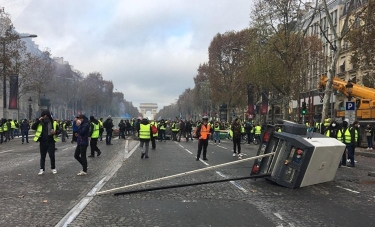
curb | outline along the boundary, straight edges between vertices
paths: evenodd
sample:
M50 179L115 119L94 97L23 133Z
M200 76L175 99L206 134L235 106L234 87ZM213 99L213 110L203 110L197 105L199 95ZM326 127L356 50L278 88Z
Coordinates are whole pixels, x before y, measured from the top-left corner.
M375 152L369 152L359 151L355 151L355 155L359 156L359 155L361 156L375 158Z

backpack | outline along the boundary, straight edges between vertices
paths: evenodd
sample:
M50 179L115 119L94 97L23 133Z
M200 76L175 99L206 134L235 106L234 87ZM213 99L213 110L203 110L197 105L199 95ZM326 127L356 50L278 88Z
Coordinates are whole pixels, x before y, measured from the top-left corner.
M158 131L157 127L155 125L151 125L151 128L152 134L156 134Z

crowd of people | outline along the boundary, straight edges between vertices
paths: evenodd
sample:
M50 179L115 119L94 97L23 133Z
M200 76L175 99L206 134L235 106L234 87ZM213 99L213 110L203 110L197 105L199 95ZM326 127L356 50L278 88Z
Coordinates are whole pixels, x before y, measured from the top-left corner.
M45 159L48 152L51 163L51 169L53 174L57 173L55 162L55 152L57 149L55 145L61 135L61 142L66 142L71 136L71 143L77 143L74 156L83 168L77 175L82 176L87 174L87 161L86 154L88 146L90 146L90 153L89 158L99 157L102 153L96 144L103 141L103 133L105 132L105 139L106 145L112 145L111 141L114 136L113 133L115 126L111 117L97 119L93 116L87 117L82 114L74 118L74 120L63 120L53 119L49 111L43 111L40 117L31 122L25 119L20 122L10 119L0 119L0 143L4 143L8 142L21 134L21 143L29 143L29 129L35 130L34 141L40 143L40 169L38 174L41 175L45 173ZM165 142L168 140L180 142L198 140L198 146L196 160L198 161L202 156L203 160L207 160L207 152L208 142L210 139L214 143L220 143L223 136L232 140L233 146L233 157L242 158L241 147L241 143L247 142L249 144L255 140L259 142L261 133L263 129L261 125L249 120L244 122L237 118L231 122L217 121L213 120L209 121L208 117L204 116L199 121L187 120L177 118L173 120L150 120L146 118L128 119L121 120L118 124L118 135L119 139L124 139L128 136L132 135L140 140L141 154L141 159L145 158L149 158L148 150L151 142L151 149L156 149L156 141ZM340 125L335 120L327 119L322 123L305 123L308 129L307 138L311 138L314 131L330 137L335 138L346 145L346 151L343 155L340 164L351 167L355 167L354 154L360 140L359 123L357 120L351 126L346 118ZM373 150L373 130L371 126L367 125L364 132L368 142L368 150ZM71 127L72 133L70 136L67 129ZM281 128L275 128L276 131L281 131Z

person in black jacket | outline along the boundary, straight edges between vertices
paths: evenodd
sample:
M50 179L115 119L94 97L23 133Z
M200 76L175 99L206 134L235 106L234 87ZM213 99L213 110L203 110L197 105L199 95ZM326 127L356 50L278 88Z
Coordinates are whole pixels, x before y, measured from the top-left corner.
M53 120L51 115L48 110L44 110L41 114L40 118L36 119L31 128L36 131L34 138L34 142L39 142L40 152L41 157L40 158L40 170L38 175L43 175L45 171L45 159L48 152L51 164L52 173L56 175L57 171L55 165L55 143L57 140L57 136L61 133L58 124Z
M121 119L118 125L119 129L119 139L125 139L125 134L126 126L125 122Z
M26 140L26 143L29 143L28 138L28 133L30 129L30 125L27 119L24 119L21 124L20 127L21 132L22 136L22 144L24 144L24 140Z
M106 133L106 145L114 145L111 142L113 127L114 126L113 121L110 115L109 115L105 122L103 124L104 129L105 127Z

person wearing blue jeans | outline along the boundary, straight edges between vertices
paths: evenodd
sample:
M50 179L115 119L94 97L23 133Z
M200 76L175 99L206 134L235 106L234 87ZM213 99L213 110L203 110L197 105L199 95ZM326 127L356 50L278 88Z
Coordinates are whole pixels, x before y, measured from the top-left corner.
M220 145L220 124L219 122L215 122L214 127L214 140L215 144L217 140Z
M372 127L369 125L367 125L365 129L365 133L367 140L368 146L367 150L372 150L373 148L372 132Z

